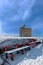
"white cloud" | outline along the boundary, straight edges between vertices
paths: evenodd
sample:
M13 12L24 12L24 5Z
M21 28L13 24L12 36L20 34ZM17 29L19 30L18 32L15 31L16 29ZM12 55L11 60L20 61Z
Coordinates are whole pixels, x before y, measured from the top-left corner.
M5 16L7 20L8 20L12 18L15 21L15 20L24 19L27 18L29 16L30 10L34 3L34 0L0 0L0 2L1 4L0 4L0 7L1 9L0 9L0 14L2 14L3 17ZM14 19L12 17L14 17ZM6 14L8 14L6 15ZM22 14L21 14L22 13ZM7 15L8 15L8 16ZM17 16L17 17L16 17Z
M3 29L3 21L0 20L0 34L4 34L5 32ZM5 24L6 24L6 23L5 22Z
M28 18L29 12L30 11L26 10L23 15L22 18L23 20L27 20L25 19Z

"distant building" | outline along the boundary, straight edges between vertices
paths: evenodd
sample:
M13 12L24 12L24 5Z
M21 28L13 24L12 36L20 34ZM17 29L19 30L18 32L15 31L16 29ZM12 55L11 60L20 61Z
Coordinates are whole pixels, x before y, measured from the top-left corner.
M32 35L32 29L30 28L26 28L24 24L20 29L20 37L31 37Z

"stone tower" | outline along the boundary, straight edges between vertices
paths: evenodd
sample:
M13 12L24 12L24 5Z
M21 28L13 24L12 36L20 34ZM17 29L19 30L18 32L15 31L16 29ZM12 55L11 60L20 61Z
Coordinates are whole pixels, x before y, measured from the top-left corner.
M26 28L24 24L20 29L20 37L31 37L32 35L32 29L30 28Z

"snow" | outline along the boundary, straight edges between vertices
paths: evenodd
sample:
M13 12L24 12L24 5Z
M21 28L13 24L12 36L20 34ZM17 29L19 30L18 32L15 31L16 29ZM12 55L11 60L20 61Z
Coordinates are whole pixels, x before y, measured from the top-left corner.
M14 61L11 61L10 57L9 59L7 59L10 64L11 65L43 65L43 43L38 46L34 48L33 47L31 51L26 51L23 55L21 54L15 54L14 57ZM6 62L5 65L8 65Z
M35 38L35 39L38 39L38 41L40 40L42 42L42 39L43 37L14 37L14 36L8 36L8 35L0 35L0 47L7 46L9 45L15 44L15 41L16 43L23 43L21 41L20 42L17 42L17 40L16 41L13 40L13 39L30 39L30 38ZM8 39L12 39L12 40L10 40L8 41ZM2 41L5 41L5 42L2 43ZM5 40L7 40L6 42ZM13 40L13 42L12 41Z
M13 52L14 58L14 60L12 62L10 58L6 59L9 63L9 64L5 62L5 65L10 65L8 64L13 65L43 65L43 43L34 48L30 48L32 49L29 51L28 50L23 52L25 52L22 56L21 52L20 54L15 53L15 55ZM3 38L5 37L1 37L0 40L1 41L5 40L6 38L7 40L7 37ZM0 64L2 61L0 57L0 59ZM1 45L0 44L0 46L1 46Z
M24 47L20 47L22 48L15 49L8 51L4 52L7 53L11 53L24 49L28 48L30 46L26 46Z
M4 62L3 61L1 57L0 58L0 65Z

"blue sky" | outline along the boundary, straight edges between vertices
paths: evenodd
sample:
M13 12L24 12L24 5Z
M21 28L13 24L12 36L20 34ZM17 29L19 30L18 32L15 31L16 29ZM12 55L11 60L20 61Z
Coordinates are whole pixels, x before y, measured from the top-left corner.
M19 31L20 27L24 24L26 24L26 27L31 27L32 29L32 36L43 36L43 0L0 0L0 34L14 34L14 36L19 36Z

